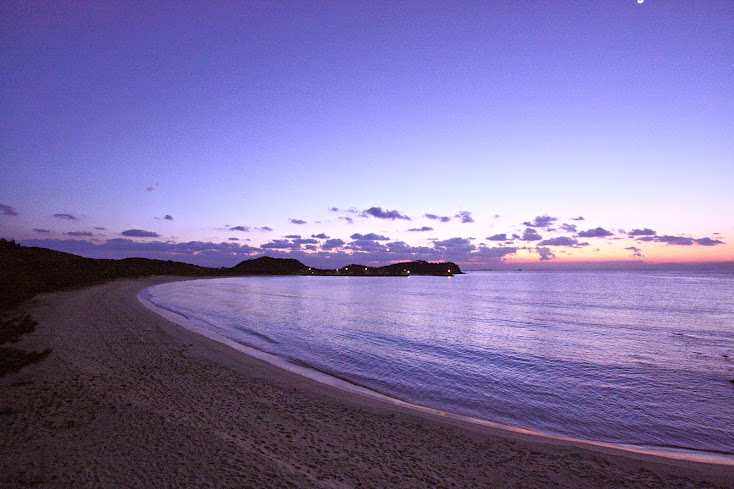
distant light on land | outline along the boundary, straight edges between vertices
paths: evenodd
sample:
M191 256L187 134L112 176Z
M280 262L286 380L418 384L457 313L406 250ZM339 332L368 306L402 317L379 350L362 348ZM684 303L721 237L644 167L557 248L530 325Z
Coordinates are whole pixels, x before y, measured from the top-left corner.
M638 5L639 4L642 4L644 0L637 0Z

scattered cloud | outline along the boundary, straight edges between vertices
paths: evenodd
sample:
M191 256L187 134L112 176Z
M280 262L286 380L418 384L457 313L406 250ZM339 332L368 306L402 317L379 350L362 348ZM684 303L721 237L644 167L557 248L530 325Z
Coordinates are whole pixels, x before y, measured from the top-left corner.
M228 240L233 241L239 241L239 238L234 237L230 237L229 239L228 237Z
M422 232L433 231L434 228L427 226L423 226L419 228L411 228L406 231L410 232Z
M580 237L590 238L597 237L603 237L612 236L613 233L604 229L600 227L596 227L598 228L591 229L584 231L579 232L578 235Z
M71 231L73 232L69 232L65 233L66 235L76 237L89 237L93 236L93 233L89 232Z
M487 237L486 239L490 241L507 241L507 235L504 233L500 234L496 234L492 236Z
M262 231L264 232L269 231L273 231L273 229L269 227L265 226L261 227L254 228L257 229L258 231Z
M301 235L293 234L291 235L285 235L284 238L293 239L300 239L301 237Z
M569 218L572 220L577 221L581 221L585 220L584 217L580 216L573 218Z
M423 215L429 219L434 220L441 221L439 222L445 223L451 221L451 217L447 216L440 216L433 214L427 213Z
M289 218L289 221L293 224L300 225L307 224L307 221L300 219Z
M542 216L537 216L531 221L527 221L522 224L526 226L534 228L548 228L554 224L558 219L558 218L548 216L547 214Z
M131 230L126 230L121 233L122 236L131 237L160 237L159 233L137 229L129 229Z
M338 218L345 221L349 224L351 224L354 222L352 217L346 216L342 216Z
M631 256L636 257L642 257L642 250L639 248L632 246L624 248L627 250L633 251L632 252Z
M657 232L653 230L648 228L643 228L645 229L634 229L626 234L631 237L640 236L653 236L657 234Z
M542 240L542 236L540 236L536 230L532 228L526 228L523 233L522 237L520 237L521 240L526 241L538 241Z
M702 246L714 246L720 244L724 244L724 242L720 240L716 239L712 239L708 237L703 237L705 238L694 239L695 243Z
M548 248L543 247L539 247L535 249L540 256L540 261L547 261L552 260L556 258L556 256L552 250Z
M333 250L333 249L341 247L345 245L344 241L340 239L328 239L328 240L324 242L320 247L324 250Z
M465 238L455 237L450 239L442 240L438 240L433 243L435 248L441 248L447 251L456 252L462 252L467 253L472 251L476 249L476 246L471 243L469 239Z
M13 216L19 215L18 214L15 208L9 205L4 204L0 204L0 215Z
M577 232L577 226L573 224L569 224L565 223L560 226L560 230L573 233Z
M300 244L292 242L286 239L276 239L262 245L261 246L262 249L300 249Z
M455 217L461 220L461 223L472 223L476 221L472 218L470 211L460 211Z
M250 232L251 230L252 229L248 226L243 226L239 225L241 226L235 226L228 229L231 231Z
M581 246L587 246L589 243L580 243L574 238L563 236L543 240L538 243L539 246L566 246L570 247Z
M52 231L45 229L33 228L32 230L38 233L51 233Z
M78 218L71 214L65 213L55 213L57 214L53 214L53 217L60 219L73 221L77 221L79 219Z
M330 237L323 233L319 233L321 234L312 234L311 236L312 238L323 239L330 239L328 238Z
M411 220L408 216L403 214L396 210L384 210L380 207L371 207L371 208L364 210L361 215L364 217L370 216L381 219L393 220L397 219L406 220Z
M166 220L172 221L175 219L172 216L167 214L168 215L165 215L163 219Z
M375 233L364 234L355 233L349 237L354 240L362 240L383 241L389 241L390 238L382 235L375 234Z
M106 230L106 228L102 227L94 227L95 230L100 230L98 231Z

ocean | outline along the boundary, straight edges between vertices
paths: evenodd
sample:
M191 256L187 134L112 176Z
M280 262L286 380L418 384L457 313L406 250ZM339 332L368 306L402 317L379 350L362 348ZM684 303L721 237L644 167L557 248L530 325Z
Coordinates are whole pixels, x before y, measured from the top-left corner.
M651 272L474 272L454 277L251 277L210 279L168 283L146 289L142 295L153 304L186 317L200 327L234 341L389 396L420 405L548 434L656 450L680 449L734 456L734 299L734 274Z

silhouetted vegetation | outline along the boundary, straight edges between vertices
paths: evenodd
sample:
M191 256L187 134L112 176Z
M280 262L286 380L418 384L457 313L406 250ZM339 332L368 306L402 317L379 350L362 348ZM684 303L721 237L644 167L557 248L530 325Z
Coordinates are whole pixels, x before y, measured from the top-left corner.
M42 351L28 351L13 347L0 347L0 377L18 371L25 366L39 361L45 358L51 353L52 349L46 349ZM6 317L0 320L0 344L11 343L15 343L19 341L21 336L34 331L37 324L28 314L18 316Z

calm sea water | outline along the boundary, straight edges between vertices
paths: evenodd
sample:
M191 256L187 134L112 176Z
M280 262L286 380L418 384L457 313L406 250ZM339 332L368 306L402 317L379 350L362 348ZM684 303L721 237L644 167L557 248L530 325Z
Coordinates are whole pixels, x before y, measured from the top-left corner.
M665 448L680 448L734 454L734 352L734 275L720 274L617 272L479 272L455 277L257 277L202 280L164 284L147 290L151 302L189 317L222 336L371 389L410 402L537 431L597 441Z

